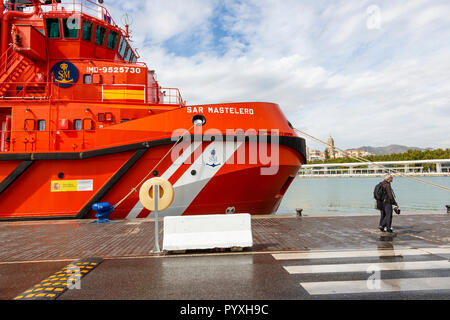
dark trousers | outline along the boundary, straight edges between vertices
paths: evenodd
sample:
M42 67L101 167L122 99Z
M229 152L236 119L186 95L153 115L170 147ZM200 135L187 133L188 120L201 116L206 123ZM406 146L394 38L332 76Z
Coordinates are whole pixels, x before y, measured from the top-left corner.
M393 209L391 204L389 203L383 203L382 208L380 211L381 213L380 226L384 228L385 226L387 229L391 229L392 219Z

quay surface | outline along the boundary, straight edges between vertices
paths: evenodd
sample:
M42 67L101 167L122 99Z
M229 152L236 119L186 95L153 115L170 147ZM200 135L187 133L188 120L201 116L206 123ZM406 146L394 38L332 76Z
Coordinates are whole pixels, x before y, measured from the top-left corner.
M154 240L154 219L147 219L115 221L108 224L96 224L89 220L16 222L1 222L0 228L0 299L13 299L76 260L97 258L101 263L81 279L79 288L67 290L57 297L61 300L96 299L100 300L119 299L207 300L212 299L250 300L257 299L279 300L320 299L450 299L450 214L440 213L394 215L393 222L394 236L377 230L379 218L378 214L335 216L252 216L253 248L238 252L194 251L179 255L172 254L152 255ZM366 286L372 266L380 272L381 286L371 289ZM160 239L162 247L162 221Z

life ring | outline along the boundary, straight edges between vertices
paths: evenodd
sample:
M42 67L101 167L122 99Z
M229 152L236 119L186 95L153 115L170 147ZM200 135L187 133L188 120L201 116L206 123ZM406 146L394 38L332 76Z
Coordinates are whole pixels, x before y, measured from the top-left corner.
M139 197L140 201L145 208L151 211L155 211L155 203L153 186L159 186L158 197L158 211L162 211L168 208L172 204L174 197L174 190L170 182L164 179L159 177L155 177L146 181L141 187L139 193Z

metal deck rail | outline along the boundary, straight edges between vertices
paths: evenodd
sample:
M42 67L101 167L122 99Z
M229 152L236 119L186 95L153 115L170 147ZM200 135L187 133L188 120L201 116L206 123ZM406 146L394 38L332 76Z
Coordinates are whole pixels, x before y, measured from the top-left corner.
M178 88L166 88L155 86L149 86L134 84L78 84L70 90L66 90L62 89L50 82L6 82L1 84L5 88L0 95L0 101L19 101L42 100L79 102L100 103L123 103L157 105L184 106L184 102Z
M52 0L52 4L40 4L41 11L45 13L57 13L55 12L64 13L82 13L101 20L105 21L114 26L118 26L107 9L103 6L93 1L87 0L61 0L60 3L55 0ZM8 11L14 10L14 8L20 8L21 11L26 12L32 12L34 4L30 3L26 4L18 3L13 4L11 3L5 3L5 10Z

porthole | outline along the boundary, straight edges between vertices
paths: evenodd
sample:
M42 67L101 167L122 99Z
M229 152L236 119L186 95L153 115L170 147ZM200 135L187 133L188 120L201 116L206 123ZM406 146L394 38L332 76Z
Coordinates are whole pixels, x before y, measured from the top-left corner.
M202 115L194 115L192 119L192 123L196 126L203 126L206 122L206 118Z
M65 176L63 172L61 172L58 174L58 178L60 179L63 179Z

